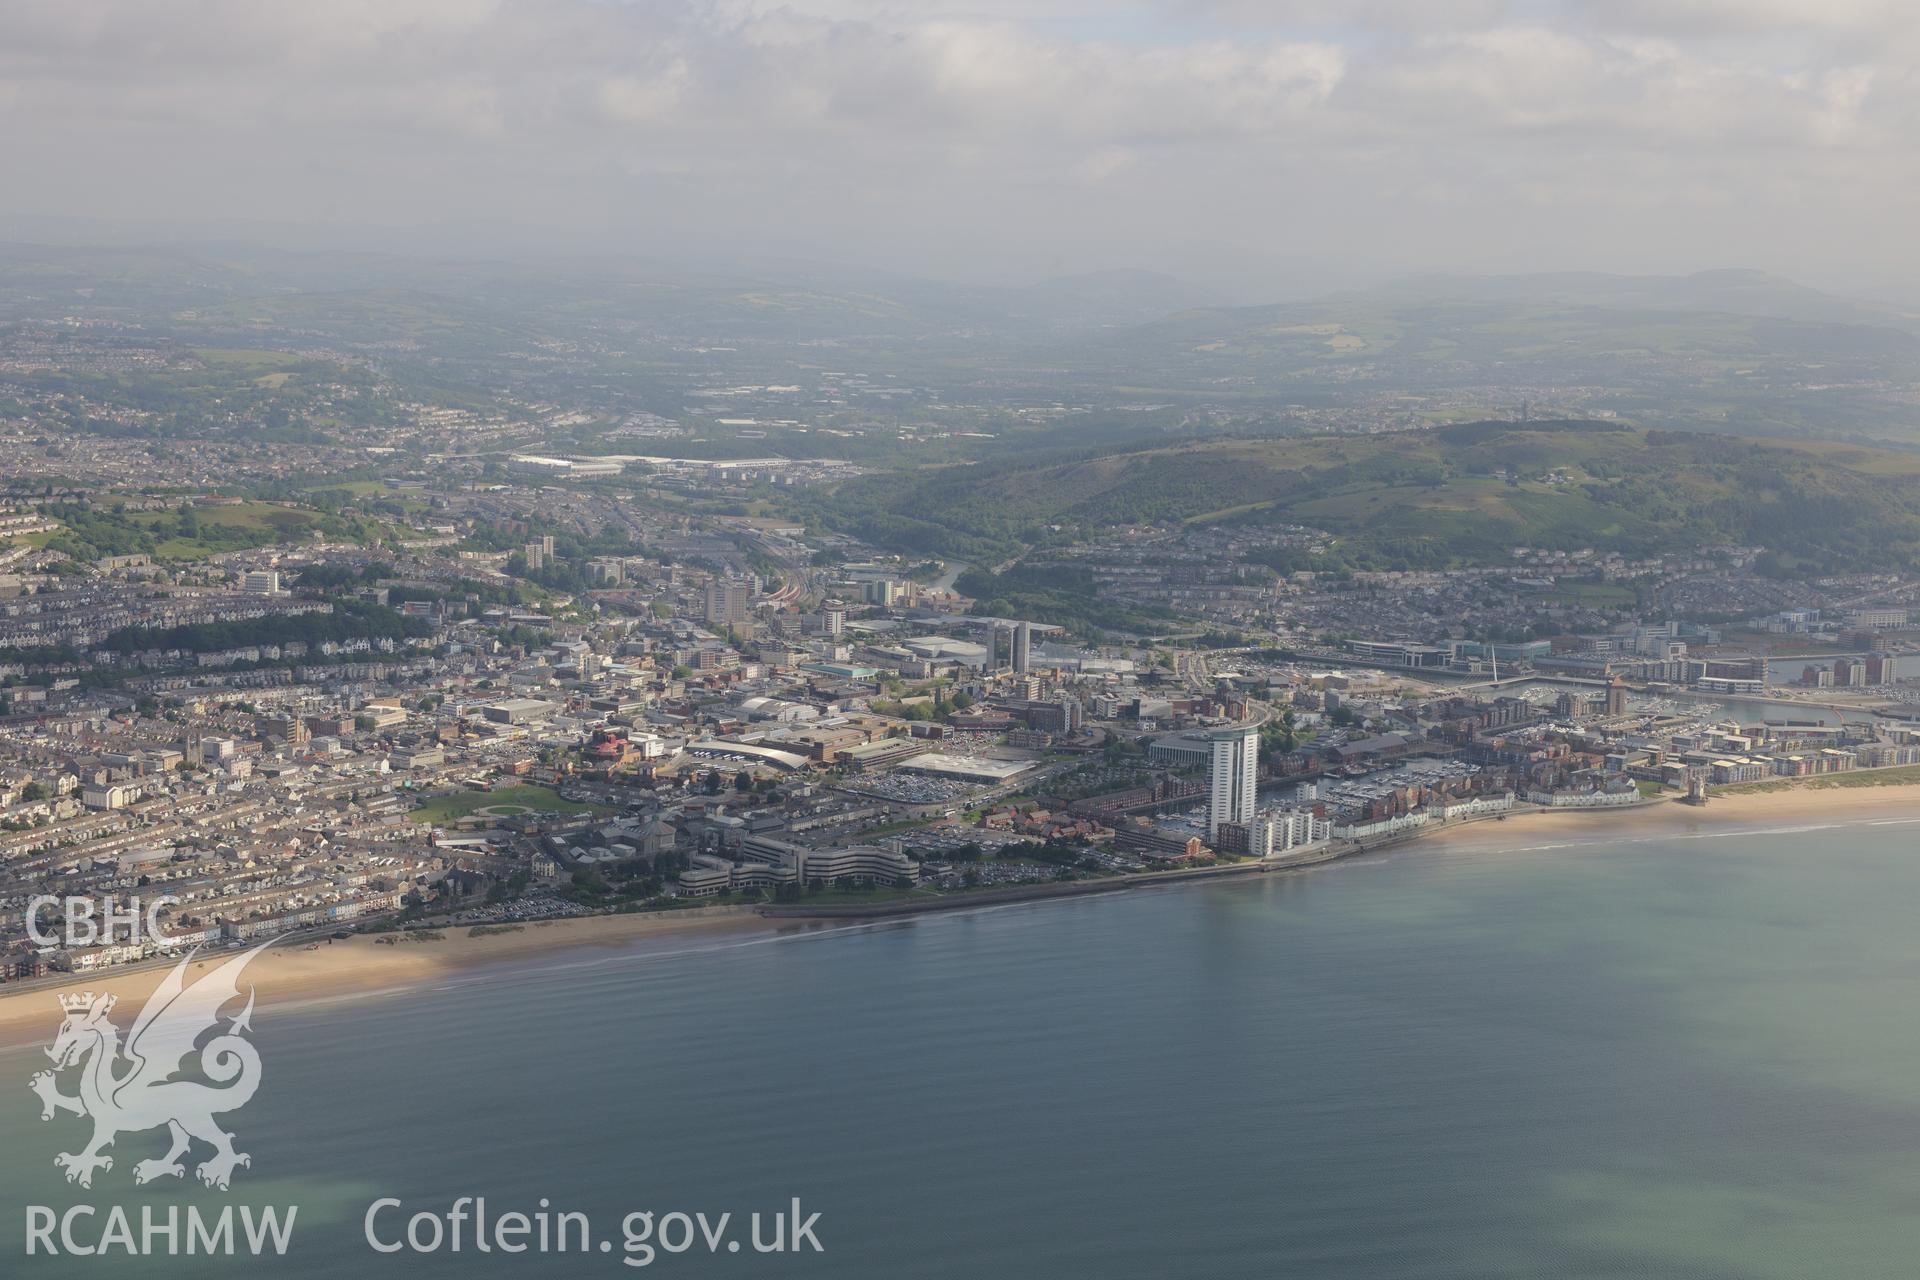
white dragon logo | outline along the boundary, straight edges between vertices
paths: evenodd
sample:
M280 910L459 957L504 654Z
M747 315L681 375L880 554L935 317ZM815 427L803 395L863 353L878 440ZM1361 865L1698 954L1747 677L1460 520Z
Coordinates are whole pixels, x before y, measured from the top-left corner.
M214 1121L214 1114L236 1111L253 1097L260 1079L260 1055L242 1033L248 1030L254 1003L250 987L245 1008L222 1033L197 1046L202 1033L217 1026L220 1009L239 995L238 976L265 943L227 961L189 987L184 980L192 952L171 970L142 1008L123 1049L119 1030L108 1018L117 998L91 993L58 997L66 1016L47 1054L56 1067L36 1074L29 1083L42 1100L44 1121L65 1110L94 1120L94 1133L83 1150L54 1156L68 1181L89 1188L96 1169L111 1171L113 1160L102 1153L119 1135L167 1126L172 1145L163 1158L140 1160L133 1168L137 1184L186 1173L181 1160L196 1139L215 1147L214 1154L198 1165L197 1176L210 1187L226 1190L236 1166L250 1166L250 1156L233 1148L233 1136ZM81 1066L78 1095L60 1093L57 1072ZM190 1057L206 1081L175 1078ZM117 1068L123 1058L130 1064L124 1071Z

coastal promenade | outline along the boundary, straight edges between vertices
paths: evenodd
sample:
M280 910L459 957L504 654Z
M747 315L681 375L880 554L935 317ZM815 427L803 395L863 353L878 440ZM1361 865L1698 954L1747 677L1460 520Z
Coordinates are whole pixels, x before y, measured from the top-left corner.
M1480 814L1436 821L1414 829L1370 839L1337 840L1274 857L1239 861L1216 866L1118 875L1090 880L1063 881L863 903L782 904L757 907L759 915L771 919L867 919L886 918L1107 893L1215 879L1305 869L1359 855L1406 845L1430 836L1479 823L1500 821L1530 813L1623 813L1670 803L1664 799L1651 799L1632 805L1598 807L1584 810L1521 805L1500 814Z

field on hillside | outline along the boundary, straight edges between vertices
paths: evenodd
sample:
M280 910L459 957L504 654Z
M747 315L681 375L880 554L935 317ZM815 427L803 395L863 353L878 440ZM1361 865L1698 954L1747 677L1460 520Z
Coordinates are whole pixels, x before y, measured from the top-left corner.
M868 476L842 487L829 508L838 523L885 547L991 563L1129 523L1298 523L1336 534L1355 565L1421 567L1504 561L1516 546L1571 550L1588 547L1644 557L1726 543L1768 546L1804 572L1838 571L1909 562L1920 549L1920 454L1822 442L1759 440L1643 429L1612 422L1522 423L1490 422L1387 435L1233 440L1097 455L1040 467L1014 462Z
M57 503L45 508L47 514L60 520L64 528L36 538L82 562L110 555L149 554L161 560L184 561L202 559L218 553L306 540L316 533L344 541L374 542L391 528L380 522L258 500L229 505L193 505L166 511L126 511Z

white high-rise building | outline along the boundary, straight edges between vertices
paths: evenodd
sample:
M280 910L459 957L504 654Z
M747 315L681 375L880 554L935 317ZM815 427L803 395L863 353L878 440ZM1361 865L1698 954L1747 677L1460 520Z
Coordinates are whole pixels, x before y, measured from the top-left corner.
M1031 669L1032 624L1026 620L1016 623L1012 630L1011 659L1013 672L1024 673Z
M243 577L243 591L253 594L277 594L280 590L280 574L274 570L250 570Z
M1221 823L1250 824L1256 811L1259 732L1256 725L1218 731L1211 739L1209 803L1207 825L1209 843L1216 842Z

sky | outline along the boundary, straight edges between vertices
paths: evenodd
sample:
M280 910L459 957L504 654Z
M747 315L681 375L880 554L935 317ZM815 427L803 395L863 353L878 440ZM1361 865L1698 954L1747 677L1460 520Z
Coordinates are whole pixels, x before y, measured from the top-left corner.
M1911 246L1920 206L1920 3L1905 0L794 0L0 0L0 235L20 239L252 237L290 247L616 252L659 261L788 259L959 279L1007 281L1114 268L1164 271L1245 296L1282 297L1413 272L1774 270L1823 287L1920 295Z

